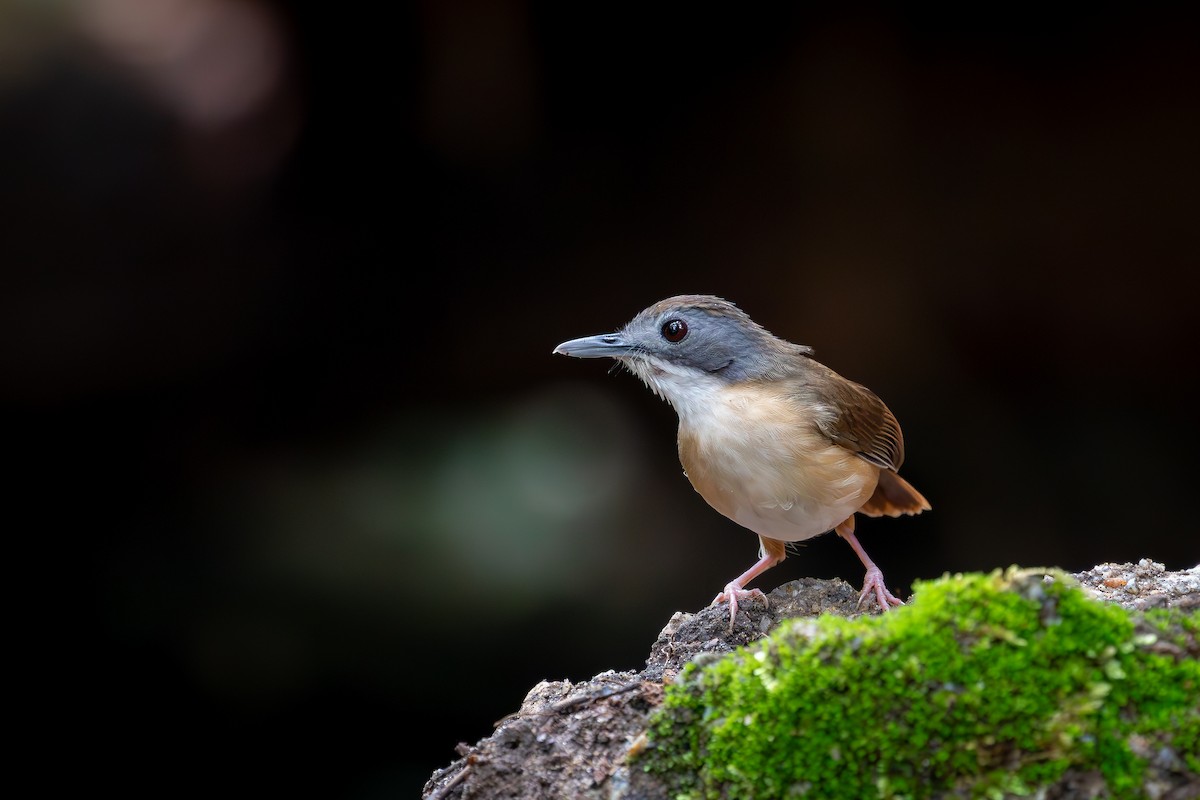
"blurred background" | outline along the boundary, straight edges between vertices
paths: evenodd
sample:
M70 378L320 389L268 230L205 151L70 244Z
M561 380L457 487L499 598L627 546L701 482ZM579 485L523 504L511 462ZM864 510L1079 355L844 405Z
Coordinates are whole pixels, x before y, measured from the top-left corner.
M1070 568L1151 557L1179 570L1200 560L1194 505L1200 108L1197 28L1180 12L1133 4L1030 12L1008 4L927 13L889 4L740 10L471 0L364 7L241 0L0 0L0 366L9 450L7 537L13 661L35 679L10 689L37 710L18 728L29 754L51 757L44 786L73 779L130 793L293 792L331 798L416 797L429 775L493 729L535 683L639 667L674 610L695 611L756 558L756 539L705 506L675 460L675 414L635 379L604 364L550 355L559 341L616 329L644 306L675 293L717 293L883 397L905 427L908 477L933 503L934 512L904 520L862 520L859 538L903 597L914 579L1020 564ZM840 539L820 537L757 582L764 590L809 574L861 584L862 566Z

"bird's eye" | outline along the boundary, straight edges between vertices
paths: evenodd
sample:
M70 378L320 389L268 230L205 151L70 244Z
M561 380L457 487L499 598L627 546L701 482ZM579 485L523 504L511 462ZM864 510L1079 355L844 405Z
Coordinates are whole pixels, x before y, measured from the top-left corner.
M664 338L668 341L674 343L682 341L686 336L688 332L688 326L683 320L677 319L672 319L663 324L661 331Z

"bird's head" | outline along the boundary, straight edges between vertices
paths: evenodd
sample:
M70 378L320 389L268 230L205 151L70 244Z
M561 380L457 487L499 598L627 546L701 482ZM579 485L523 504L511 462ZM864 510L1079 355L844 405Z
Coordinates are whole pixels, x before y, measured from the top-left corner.
M617 360L682 413L689 403L703 400L706 395L724 385L787 374L797 358L810 356L813 349L779 339L755 322L733 303L711 295L680 295L663 300L643 310L617 332L590 336L564 342L554 349L554 353L583 358L609 357Z

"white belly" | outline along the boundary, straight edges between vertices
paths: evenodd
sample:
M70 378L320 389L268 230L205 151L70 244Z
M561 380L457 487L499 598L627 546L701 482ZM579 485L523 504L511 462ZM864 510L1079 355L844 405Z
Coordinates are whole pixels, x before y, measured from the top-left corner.
M781 400L763 403L761 397L734 390L722 393L720 402L709 404L703 413L681 416L679 447L681 460L690 481L707 502L724 515L761 536L783 541L800 541L825 533L852 516L871 497L878 479L878 468L825 438L808 419L797 424L796 412Z

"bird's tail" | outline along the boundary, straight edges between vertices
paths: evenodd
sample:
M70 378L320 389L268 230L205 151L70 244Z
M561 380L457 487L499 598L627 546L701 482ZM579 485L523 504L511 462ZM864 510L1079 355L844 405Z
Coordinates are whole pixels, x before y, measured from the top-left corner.
M931 505L915 488L897 474L889 470L881 470L877 486L873 494L860 510L861 513L874 517L885 516L897 517L901 515L914 515L931 509Z

